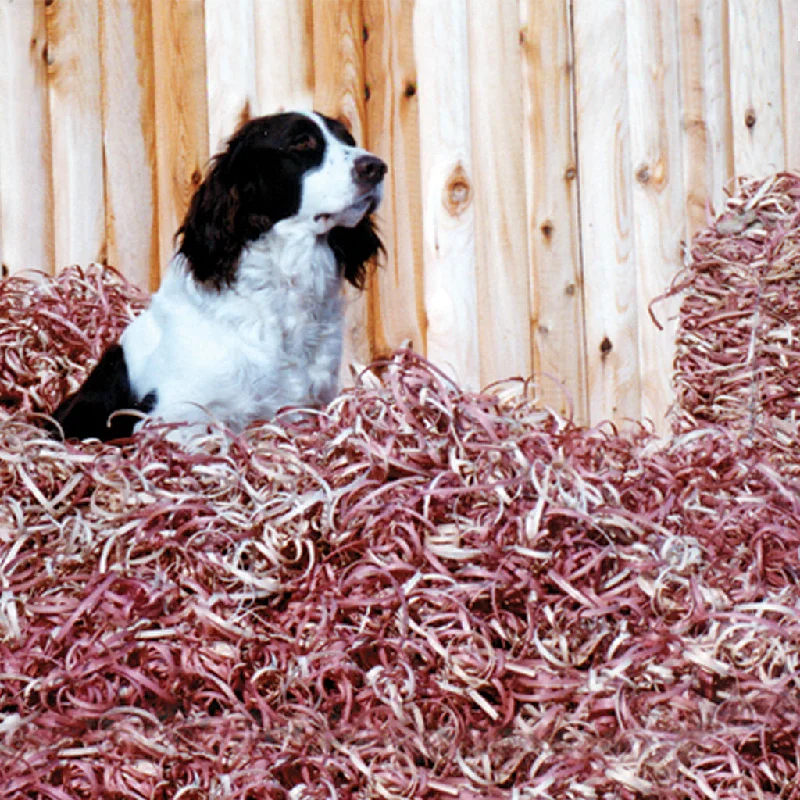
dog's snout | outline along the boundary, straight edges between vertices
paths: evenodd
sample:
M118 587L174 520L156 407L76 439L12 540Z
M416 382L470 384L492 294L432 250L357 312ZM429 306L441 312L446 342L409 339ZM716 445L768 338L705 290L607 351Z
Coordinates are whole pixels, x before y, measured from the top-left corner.
M372 155L362 155L355 160L353 166L355 178L359 184L371 187L376 186L381 182L387 171L387 165L379 158Z

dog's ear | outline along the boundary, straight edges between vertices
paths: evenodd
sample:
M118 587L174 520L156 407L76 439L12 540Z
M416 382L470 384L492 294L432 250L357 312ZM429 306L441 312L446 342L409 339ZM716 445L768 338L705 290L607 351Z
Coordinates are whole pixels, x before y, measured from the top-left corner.
M268 209L270 205L268 193L271 189L263 177L265 172L248 164L232 143L226 150L213 159L207 175L195 193L183 222L176 235L179 242L178 251L185 256L196 280L219 289L233 281L238 260L244 245L268 231L273 225ZM259 161L270 159L270 153L260 152Z
M385 248L378 234L372 215L367 215L354 227L350 228L341 226L333 228L328 235L328 240L337 262L340 273L348 282L358 289L364 288L368 274L368 266L379 253L385 253Z

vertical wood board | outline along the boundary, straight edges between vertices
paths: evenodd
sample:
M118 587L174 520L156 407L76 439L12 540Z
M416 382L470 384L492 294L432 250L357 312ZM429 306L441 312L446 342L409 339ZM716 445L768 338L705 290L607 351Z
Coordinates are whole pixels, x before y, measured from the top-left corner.
M594 424L606 419L639 419L641 406L640 398L637 277L633 236L630 145L625 4L624 0L574 0L573 13L581 232L583 254L587 343L587 372L590 420Z
M227 0L205 0L205 18L206 72L209 124L209 150L211 154L218 152L237 127L255 115L256 92L255 18L253 0L238 0L232 3Z
M782 63L783 115L785 154L785 167L800 172L800 3L796 0L781 0Z
M780 0L729 0L730 20L730 62L734 163L736 175L753 177L764 176L782 168L785 162L781 60Z
M347 123L358 144L364 144L366 139L365 78L364 55L364 29L361 3L357 0L327 0L313 5L314 99L314 106L318 111ZM353 371L357 372L370 362L372 354L369 336L369 315L367 294L360 293L348 286L345 292L345 339L341 375L343 383L350 383Z
M474 223L475 208L471 142L467 0L416 0L413 24L418 86L422 204L421 211L424 304L426 312L427 356L467 389L480 389L480 357L477 320L478 313Z
M419 352L425 352L425 323L423 290L421 233L416 221L421 201L419 166L419 130L416 74L412 24L415 3L408 0L373 0L364 6L366 80L370 99L366 104L367 146L391 166L384 183L384 198L378 216L380 234L387 249L384 266L372 276L370 295L370 338L374 355L388 354L399 342L410 341Z
M668 426L664 415L673 397L671 381L673 366L678 298L659 303L657 313L664 329L656 328L647 312L649 303L666 291L682 266L681 242L685 235L679 60L679 28L677 3L669 0L647 7L635 0L627 0L626 11L631 162L634 177L632 194L638 292L639 348L642 417L653 422L659 432L666 432Z
M309 109L313 107L314 95L314 72L312 54L313 29L312 0L253 0L254 11L257 114L265 114L299 108Z
M175 234L182 221L194 190L201 181L207 165L209 149L205 56L204 7L202 0L152 0L154 68L157 78L155 84L156 155L158 188L157 200L160 268L162 272L173 254Z
M731 122L727 0L678 0L680 35L679 39L682 112L684 122L683 145L685 212L687 219L687 237L691 236L707 224L710 210L719 210L723 207L726 188L730 187L733 171L733 144Z
M522 83L518 6L516 0L489 3L469 0L469 40L472 142L476 216L476 239L481 380L484 384L513 375L530 375L532 368L532 349L530 323L532 301L527 236L523 235L526 223L526 194L524 170Z
M54 265L53 194L51 164L50 123L47 78L47 38L44 0L30 0L25 3L0 2L0 242L2 246L2 262L12 272L31 268L53 273Z
M100 0L103 125L105 174L106 232L108 247L108 261L142 288L156 288L154 279L158 274L158 223L156 203L155 111L151 13L149 0Z
M105 213L101 86L99 17L98 0L60 0L47 6L47 43L53 178L55 260L57 268L72 264L84 264L106 261Z
M533 317L534 369L540 377L540 394L545 403L563 414L571 410L577 422L588 422L588 400L585 390L586 364L583 304L583 279L580 252L573 96L570 9L568 0L559 0L542 5L534 0L525 0L521 3L524 51L523 71L528 154L527 182L528 232L533 273L534 297Z

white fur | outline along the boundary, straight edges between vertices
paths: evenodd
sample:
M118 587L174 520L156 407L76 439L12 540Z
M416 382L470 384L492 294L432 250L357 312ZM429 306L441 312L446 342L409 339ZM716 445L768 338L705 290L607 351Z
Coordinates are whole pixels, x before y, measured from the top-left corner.
M327 141L322 166L304 176L301 206L297 215L284 220L243 250L232 286L219 289L196 283L182 255L174 256L164 280L147 310L124 331L121 341L132 388L140 398L155 390L157 399L152 415L167 421L203 422L212 417L238 431L252 420L270 418L281 406L318 406L328 402L335 396L342 348L342 316L341 281L333 253L327 243L327 232L336 225L356 225L380 200L380 187L365 198L353 181L353 160L367 151L345 145L331 135L316 115L311 114Z

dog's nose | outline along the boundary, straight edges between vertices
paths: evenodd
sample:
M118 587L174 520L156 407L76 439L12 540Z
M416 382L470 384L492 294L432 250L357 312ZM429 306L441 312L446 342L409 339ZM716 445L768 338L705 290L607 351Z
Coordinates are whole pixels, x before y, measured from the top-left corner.
M380 183L387 171L387 166L381 159L371 155L362 155L355 159L353 167L356 181L360 184L365 186L372 187L376 186Z

